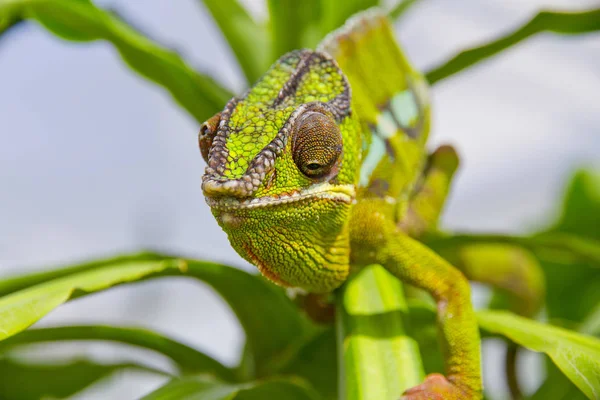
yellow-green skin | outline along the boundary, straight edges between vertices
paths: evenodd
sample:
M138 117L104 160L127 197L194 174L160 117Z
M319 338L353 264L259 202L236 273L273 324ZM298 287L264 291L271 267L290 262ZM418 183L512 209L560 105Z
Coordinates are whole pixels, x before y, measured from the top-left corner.
M241 99L233 99L217 117L207 123L210 137L200 139L209 164L203 179L203 191L214 215L238 253L259 268L264 275L279 285L301 288L311 293L327 293L340 286L346 279L351 269L377 263L405 282L430 292L438 306L438 322L445 351L446 375L433 374L421 385L404 393L404 399L481 399L480 346L477 324L470 302L470 289L465 275L417 240L437 231L437 224L458 159L452 147L444 146L428 157L425 147L429 126L429 109L424 78L407 63L397 47L385 18L379 15L371 15L350 23L350 27L322 45L319 51L296 51L283 56ZM296 119L305 107L324 107L342 133L342 149L338 164L331 174L323 178L313 179L302 172L294 160L294 139ZM486 256L519 252L513 248L497 248L491 245L484 249L445 249L448 258L456 261L469 277L496 285L527 301L539 297L544 290L535 285L539 278L501 261L489 271ZM526 284L522 290L493 276L496 270L517 280L524 275L536 290L530 291ZM377 141L383 151L376 155Z
M292 157L291 140L287 141L281 154L275 158L273 170L258 183L252 196L242 196L241 200L259 199L257 203L244 206L228 203L231 199L227 188L220 184L207 189L206 178L203 187L214 215L221 226L227 233L231 243L238 253L259 268L263 274L278 284L305 289L312 292L328 292L341 285L348 275L350 250L348 228L351 207L355 199L360 162L360 126L355 114L350 114L338 121L343 137L343 153L338 174L327 182L317 182L304 175L297 167ZM341 95L347 82L333 60L326 56L324 62L316 63L301 78L292 94L280 104L273 106L273 101L295 71L302 53L296 52L285 56L269 70L259 82L235 105L227 122L229 131L225 144L229 152L221 177L222 182L242 177L249 163L277 134L299 105L314 102L326 103Z

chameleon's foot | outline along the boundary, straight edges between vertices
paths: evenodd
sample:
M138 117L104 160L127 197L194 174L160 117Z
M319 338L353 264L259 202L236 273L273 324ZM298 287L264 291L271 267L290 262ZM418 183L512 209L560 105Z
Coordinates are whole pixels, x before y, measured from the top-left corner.
M335 305L329 300L330 294L321 294L309 293L305 295L301 295L297 297L297 302L313 322L324 324L329 324L333 323L335 316Z
M404 392L400 400L473 400L480 398L469 394L450 382L441 374L429 374L423 383Z

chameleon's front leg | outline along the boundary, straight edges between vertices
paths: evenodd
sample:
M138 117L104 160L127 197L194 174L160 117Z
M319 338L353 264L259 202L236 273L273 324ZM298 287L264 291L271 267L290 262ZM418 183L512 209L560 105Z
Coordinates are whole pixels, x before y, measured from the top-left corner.
M452 147L446 145L439 148L429 156L425 173L410 201L406 210L399 208L404 213L399 217L398 227L409 236L426 242L439 254L462 272L470 280L483 283L499 289L508 295L511 310L528 317L535 315L541 307L544 299L545 289L543 273L539 264L533 255L525 249L517 246L500 243L449 243L437 240L442 235L438 229L438 222L448 195L454 174L459 164L458 156Z
M382 265L395 276L405 282L425 290L431 294L437 303L438 323L445 352L446 376L435 374L429 375L424 383L405 392L403 399L410 400L423 400L428 399L439 400L480 399L482 395L480 356L480 341L476 319L471 305L469 284L464 275L424 245L402 233L393 223L393 207L378 199L365 199L355 206L351 222L351 234L352 262L358 265L377 263Z

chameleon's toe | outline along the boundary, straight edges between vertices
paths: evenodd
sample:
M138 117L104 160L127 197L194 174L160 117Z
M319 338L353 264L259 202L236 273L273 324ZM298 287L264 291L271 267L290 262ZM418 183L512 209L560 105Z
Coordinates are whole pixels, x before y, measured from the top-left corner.
M458 387L450 382L441 374L432 374L427 376L423 383L404 392L400 400L472 400L480 398L468 394Z

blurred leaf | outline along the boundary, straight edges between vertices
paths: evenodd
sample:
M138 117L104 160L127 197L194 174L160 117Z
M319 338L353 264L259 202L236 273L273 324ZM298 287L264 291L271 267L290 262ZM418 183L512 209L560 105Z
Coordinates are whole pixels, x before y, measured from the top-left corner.
M477 313L479 323L481 328L493 333L502 335L514 342L531 350L547 354L564 374L582 391L591 399L600 399L600 340L571 331L523 318L507 312L489 311L481 311Z
M337 321L338 349L341 368L340 390L346 400L379 399L395 399L405 390L420 383L423 378L423 370L417 345L414 339L407 335L403 322L403 316L408 311L404 297L402 284L382 267L372 266L362 270L352 277L338 294Z
M440 237L433 237L426 240L427 245L439 252L443 253L445 249L467 244L484 243L506 243L524 247L532 251L541 262L546 281L546 308L549 319L554 324L575 328L595 310L600 303L600 274L597 270L600 266L600 225L600 174L580 170L575 175L567 190L558 222L550 229L529 237L502 235L472 234L458 234Z
M23 25L24 20L17 16L6 16L0 15L0 39L3 39L7 33L11 32L15 28L19 26Z
M219 293L234 311L246 333L248 345L251 352L254 365L254 376L263 376L280 367L292 359L299 345L305 340L315 334L315 327L301 314L287 296L283 290L262 278L231 267L208 262L178 259L166 256L154 261L145 260L150 254L144 253L143 260L135 261L134 256L96 262L99 267L41 283L0 298L0 340L20 332L69 299L108 288L118 284L138 281L161 276L187 276L194 277L206 283ZM69 271L76 271L78 267L68 267Z
M390 10L388 14L389 16L392 20L396 20L403 16L405 12L407 12L418 0L399 0L397 4Z
M435 303L433 305L420 299L408 299L408 310L406 328L409 335L417 342L425 372L425 374L438 373L445 373L444 362L440 346L437 323L437 317Z
M199 379L188 378L184 379L175 379L152 393L144 397L143 400L257 400L274 399L297 400L316 400L320 398L308 387L301 382L297 382L289 380L283 380L258 382L236 385L225 384L218 382Z
M533 400L585 400L588 398L550 361L546 359L546 378L540 386L528 399Z
M579 12L562 12L542 11L523 26L507 35L489 43L462 52L426 73L427 79L432 85L442 80L490 57L538 33L546 31L561 34L582 34L600 30L600 9Z
M52 398L66 398L84 389L93 383L114 373L125 369L164 374L163 372L139 365L130 363L108 364L100 364L86 360L75 361L64 364L42 364L24 363L9 359L0 359L0 398L4 400L36 400Z
M596 336L600 335L600 301L589 313L579 328L579 332L590 335L596 335Z
M200 122L222 109L224 105L231 97L231 93L206 75L198 73L188 66L175 52L162 48L134 30L113 14L95 7L91 2L66 0L4 0L0 5L0 18L4 19L23 18L36 20L53 33L67 40L80 41L106 40L113 44L130 67L145 77L166 88L178 103Z
M554 260L564 264L582 262L587 263L589 267L600 268L600 241L568 233L552 232L546 232L528 237L498 234L476 234L454 233L449 235L428 237L423 240L427 245L437 251L442 251L447 248L453 248L466 245L477 244L510 244L524 247L530 250L541 260Z
M297 376L310 383L313 388L327 400L333 400L338 399L338 376L337 355L335 329L329 328L304 345L299 351L294 360L282 370L282 374L288 374Z
M256 23L241 4L236 0L202 0L228 42L240 65L248 83L252 86L266 70L272 61L270 51L266 28ZM291 31L289 31L287 35L291 37Z
M577 172L570 183L566 193L562 213L557 223L551 231L563 232L578 235L592 239L600 240L600 173L596 172L582 170ZM600 12L597 17L600 18Z
M586 319L600 304L600 274L597 270L588 268L593 263L589 260L579 260L566 266L549 257L542 263L546 276L548 292L547 301L547 310L548 318L554 323L575 327ZM542 234L545 236L578 235L582 238L595 243L600 243L600 178L600 174L587 171L580 171L575 174L566 191L561 214L553 228ZM595 250L600 250L599 244Z
M325 0L321 2L322 6L322 18L321 27L323 36L326 34L343 25L346 20L353 15L359 12L378 5L380 0L356 0L334 1L329 1Z
M108 259L96 260L89 262L61 268L44 270L37 272L29 273L26 275L19 275L0 280L0 297L28 287L54 279L97 268L107 265L122 263L130 261L157 261L164 260L165 257L149 252L143 252L128 255L118 256ZM30 270L28 267L24 269Z
M301 2L294 0L269 0L268 3L270 18L270 27L271 41L273 45L271 59L274 60L286 53L292 50L306 48L314 48L322 38L323 34L320 29L321 10L322 4L327 3L320 0L305 0Z
M195 349L154 332L145 329L95 325L87 326L71 326L31 329L0 342L0 351L3 352L16 346L27 345L37 343L63 341L112 341L131 345L155 351L171 359L183 373L196 373L211 374L225 381L234 381L233 372L214 359Z

